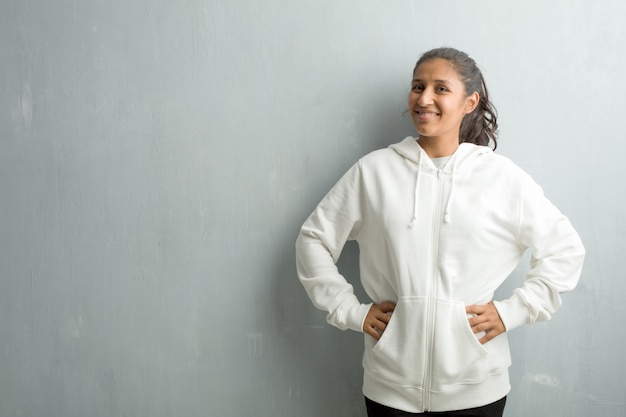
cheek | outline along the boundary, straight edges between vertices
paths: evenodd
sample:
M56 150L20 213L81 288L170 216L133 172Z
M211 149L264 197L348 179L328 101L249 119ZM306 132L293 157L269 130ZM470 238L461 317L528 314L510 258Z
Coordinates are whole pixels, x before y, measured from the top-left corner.
M462 101L454 104L450 106L451 111L453 111L459 118L463 118L468 112L469 106L466 101Z

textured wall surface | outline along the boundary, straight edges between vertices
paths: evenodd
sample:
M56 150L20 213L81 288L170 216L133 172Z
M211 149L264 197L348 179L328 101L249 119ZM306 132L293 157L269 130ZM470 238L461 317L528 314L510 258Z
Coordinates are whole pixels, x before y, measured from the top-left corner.
M0 417L154 416L287 417L364 416L361 383L361 335L330 328L311 304L296 279L293 244L300 224L338 177L362 155L413 134L410 118L403 116L412 68L421 51L446 44L468 51L481 65L500 115L501 141L498 150L530 172L578 229L589 251L579 290L565 296L563 309L549 322L513 331L512 390L506 412L507 416L626 416L623 354L626 343L626 282L622 263L626 247L625 141L626 105L624 1L389 1L99 0L1 0L0 13ZM357 248L349 244L339 264L349 279L357 280ZM503 298L518 285L526 268L523 264L499 292Z

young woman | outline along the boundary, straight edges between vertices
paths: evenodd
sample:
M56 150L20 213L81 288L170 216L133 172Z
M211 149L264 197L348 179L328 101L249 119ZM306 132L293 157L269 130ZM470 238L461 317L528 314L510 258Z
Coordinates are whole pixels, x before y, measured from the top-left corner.
M364 332L365 340L363 389L369 416L502 416L509 385L510 356L506 333L522 325L549 319L561 303L560 293L574 289L580 275L584 256L583 244L567 218L545 198L540 187L510 160L495 154L487 145L496 143L497 120L481 73L471 57L450 47L427 51L415 65L408 102L418 139L411 137L361 158L333 187L302 226L296 245L298 275L314 305L328 312L327 321L338 328ZM351 286L340 274L335 266L346 240L356 240L359 246L361 283L373 303L358 301ZM527 248L532 251L531 267L523 283L507 300L493 301L494 292L518 264Z

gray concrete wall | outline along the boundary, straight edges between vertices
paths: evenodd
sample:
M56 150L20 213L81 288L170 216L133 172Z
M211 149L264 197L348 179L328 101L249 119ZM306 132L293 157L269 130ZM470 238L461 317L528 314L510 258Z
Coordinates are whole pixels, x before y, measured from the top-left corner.
M566 296L564 306L551 322L516 330L512 335L514 363L507 416L625 416L625 281L622 261L626 250L625 152L626 108L625 2L619 1L391 1L95 0L2 0L0 7L0 415L37 417L162 416L278 417L363 416L360 357L362 336L330 328L309 302L295 275L293 245L299 226L327 190L359 156L413 134L410 118L402 117L413 64L422 51L446 44L468 51L481 64L500 116L502 152L531 173L578 229L589 251L580 289ZM347 277L357 280L356 247L349 245L340 264ZM504 296L520 283L524 265L501 290Z

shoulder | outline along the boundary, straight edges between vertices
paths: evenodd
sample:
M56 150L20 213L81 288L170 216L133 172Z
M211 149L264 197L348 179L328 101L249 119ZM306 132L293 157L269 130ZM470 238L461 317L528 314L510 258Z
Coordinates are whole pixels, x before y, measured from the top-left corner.
M480 147L482 148L462 163L458 170L461 176L466 175L473 185L492 192L503 197L510 198L516 198L524 193L527 188L534 186L534 181L530 175L508 157L494 152L488 148Z
M413 138L408 137L400 142L392 144L385 148L381 148L370 152L359 158L350 169L349 172L365 181L381 177L387 177L391 176L396 177L411 174L412 170L407 168L418 160L419 147Z
M364 169L375 169L390 164L396 164L400 161L405 160L417 160L419 151L419 147L413 137L407 137L398 143L394 143L385 148L378 149L371 152L362 157L359 162Z
M506 156L491 152L491 161L494 165L496 167L500 169L504 170L513 174L523 175L527 175L523 169L511 159Z
M388 149L385 148L372 151L362 156L346 171L338 182L338 184L347 183L355 183L364 181L368 178L384 169L383 167L390 165L390 161L393 156L393 152Z
M491 151L483 154L483 158L480 158L479 164L491 173L511 180L515 180L524 182L533 180L530 175L511 159L508 157Z
M383 148L371 152L365 155L359 159L359 163L363 167L375 167L379 165L383 165L389 162L396 161L398 160L398 154L392 150L388 148Z

